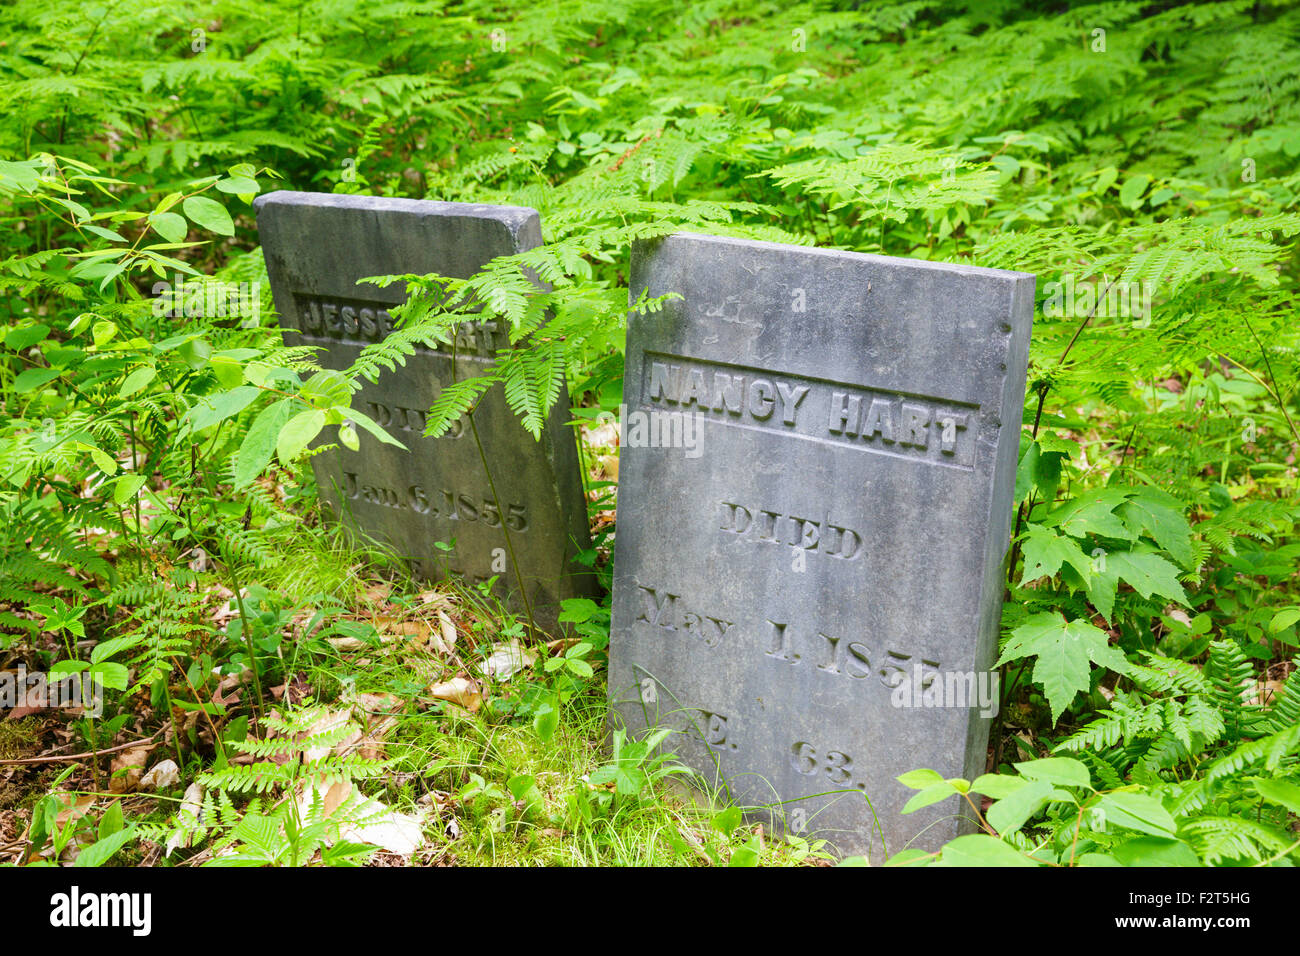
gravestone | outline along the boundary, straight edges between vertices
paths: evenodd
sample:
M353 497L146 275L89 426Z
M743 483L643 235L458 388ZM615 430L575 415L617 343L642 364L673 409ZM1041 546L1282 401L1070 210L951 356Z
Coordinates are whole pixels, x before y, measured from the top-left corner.
M359 451L340 446L311 459L322 498L336 516L410 560L417 575L434 581L454 572L473 584L497 577L497 592L517 610L525 609L509 552L511 544L538 626L553 627L562 598L592 593L593 577L572 563L577 550L591 545L573 432L566 424L569 402L563 389L538 443L523 429L498 384L481 399L473 414L484 456L465 416L437 440L423 436L426 414L444 385L480 374L508 341L506 329L489 320L460 323L451 344L420 348L394 371L381 373L377 383L364 382L352 403L410 449L388 446L359 428ZM258 224L274 299L286 343L321 346L317 359L323 368L346 370L369 344L382 340L393 326L392 308L407 300L404 282L384 288L356 282L367 276L435 273L456 278L469 278L492 258L524 251L541 243L539 214L528 208L300 192L276 191L256 199ZM321 442L337 442L337 428L329 427ZM449 553L435 543L455 544Z
M779 831L826 839L842 853L867 854L873 863L911 846L931 850L967 830L956 797L908 816L899 813L913 793L894 778L919 767L970 779L984 772L989 719L997 710L995 660L1034 294L1031 274L696 235L679 235L633 248L630 295L678 293L661 312L628 319L609 690L620 721L634 734L652 725L676 729L665 745L733 800Z

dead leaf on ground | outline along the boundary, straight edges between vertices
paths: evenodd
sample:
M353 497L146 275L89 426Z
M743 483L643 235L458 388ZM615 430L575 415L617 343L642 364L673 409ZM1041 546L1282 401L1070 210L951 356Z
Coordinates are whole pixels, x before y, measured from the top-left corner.
M86 794L71 800L64 798L71 798L72 794L57 794L56 796L63 805L56 818L56 824L59 829L64 828L69 821L82 817L87 813L96 800L96 796L92 794Z
M319 800L323 817L330 817L353 793L351 781L344 779L329 782L313 781L309 784L303 785L296 800L300 820L310 819L314 803Z
M420 609L426 613L441 608L449 608L455 605L454 599L452 595L437 589L429 589L419 593L417 596L420 602Z
M441 638L441 652L448 655L454 653L458 638L458 632L451 618L439 609L438 614Z
M240 694L235 693L225 696L227 692L233 691L239 687L241 682L240 675L228 675L221 680L214 691L211 699L212 703L222 708L227 709L240 702Z
M174 785L180 780L180 769L174 760L166 759L156 764L140 779L139 784L142 789L160 790Z
M355 651L365 649L369 647L367 643L358 638L350 636L342 636L340 637L330 637L325 639L334 649L343 652Z
M473 713L477 712L482 704L481 689L475 680L462 676L458 676L448 681L436 683L429 688L428 692L433 698L449 702L460 706Z
M327 783L316 781L302 787L296 798L300 819L337 819L341 823L338 833L340 839L377 846L386 851L408 857L422 845L423 810L417 815L398 813L376 799L366 797L354 789L349 780ZM327 835L326 842L332 842Z
M579 638L569 637L571 638L563 638L547 642L545 645L551 657L562 654L570 648L580 643Z
M1251 703L1260 706L1270 706L1278 701L1284 685L1284 681L1274 680L1263 680L1258 683L1255 699Z
M340 836L347 840L375 845L389 852L408 857L415 853L423 843L423 816L401 813L390 809L377 800L371 799L360 805L356 811L356 816L363 819L361 823L346 826L341 829Z
M393 694L382 692L378 693L356 693L348 695L347 700L352 704L352 712L364 725L364 736L353 746L358 755L365 759L382 759L384 755L383 738L398 724L398 717L394 714L405 706L405 700Z
M170 835L164 849L164 855L168 856L179 846L189 847L197 830L200 821L203 795L203 788L196 782L188 786L183 796L182 803L177 815L178 829Z
M351 710L346 709L335 711L325 710L310 726L300 738L303 742L327 734L348 726L349 732L335 744L326 743L307 747L303 750L303 760L309 763L323 759L331 753L347 753L362 737L362 729L351 722Z
M390 713L401 709L405 704L405 700L397 695L386 692L368 693L362 692L352 695L347 698L353 706L355 712L364 719L374 715Z
M137 789L142 778L147 759L155 744L150 744L131 748L115 755L111 762L111 778L109 788L111 793L125 793Z
M14 706L4 711L6 719L15 720L46 710L45 702L46 696L43 690L43 684L39 686L25 684L23 680L31 680L26 671L9 669L0 672L0 674L5 675L8 683L18 691L17 700Z
M502 681L508 680L516 674L534 665L537 660L537 655L516 641L493 644L491 652L481 665L481 670L487 678Z

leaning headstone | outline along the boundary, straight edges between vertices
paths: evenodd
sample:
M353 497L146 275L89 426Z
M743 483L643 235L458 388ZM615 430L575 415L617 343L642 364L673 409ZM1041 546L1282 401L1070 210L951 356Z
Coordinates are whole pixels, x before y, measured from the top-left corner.
M474 584L496 577L498 592L522 612L529 604L539 625L553 627L562 598L591 593L593 580L572 562L577 551L591 545L573 430L566 426L568 395L563 390L538 443L523 429L498 385L488 392L472 413L484 456L465 417L440 439L424 437L426 414L444 385L479 374L509 342L505 329L490 320L459 324L452 344L418 348L405 364L364 385L352 404L408 447L404 450L381 442L359 428L360 450L339 447L311 459L322 498L336 516L410 560L417 575L434 581L454 572ZM526 250L541 243L539 213L528 208L299 192L275 191L256 200L258 224L274 299L287 345L319 345L318 362L327 369L346 370L366 346L382 340L393 327L392 309L407 299L404 282L384 287L357 281L369 276L436 273L453 278L469 278L493 258ZM512 548L527 590L521 594L510 552ZM323 442L336 442L335 428L328 428Z
M894 778L919 767L969 779L984 772L989 719L997 710L995 658L1034 293L1031 274L704 236L678 235L633 249L630 295L676 293L661 312L628 318L609 692L620 721L636 734L653 725L679 730L664 744L723 793L780 831L826 839L842 853L867 854L873 863L909 847L933 850L968 827L956 797L906 817L900 813L912 793Z

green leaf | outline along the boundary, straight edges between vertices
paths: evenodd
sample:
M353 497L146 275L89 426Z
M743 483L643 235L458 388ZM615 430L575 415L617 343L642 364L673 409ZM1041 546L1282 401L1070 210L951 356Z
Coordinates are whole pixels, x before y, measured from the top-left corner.
M1093 185L1092 190L1096 195L1100 196L1107 192L1113 184L1117 181L1118 175L1118 170L1113 166L1109 166L1100 170L1097 174L1097 178Z
M589 678L593 676L594 672L592 667L588 662L578 659L571 659L566 661L566 669L580 677Z
M112 661L100 661L89 668L88 674L99 681L105 687L122 691L126 689L128 683L129 673L126 666Z
M1124 540L1135 540L1137 536L1112 510L1127 500L1124 493L1113 489L1106 488L1087 492L1079 495L1050 512L1042 521L1043 526L1059 528L1063 532L1073 537L1082 537L1088 533Z
M390 435L368 416L356 409L350 408L347 412L348 418L355 424L360 426L383 443L407 450L407 446Z
M49 326L44 324L37 324L9 331L5 339L5 346L13 350L20 351L27 349L46 338L51 330Z
M40 368L32 368L24 371L15 378L12 389L19 394L32 391L43 386L61 375L62 369Z
M1046 781L1060 786L1091 787L1091 778L1087 766L1080 761L1072 758L1044 758L1036 760L1019 763L1014 765L1023 777L1036 781Z
M210 344L204 339L196 337L188 339L180 343L177 348L177 353L190 368L197 371L205 367L209 360L212 352Z
M558 728L559 714L559 708L552 702L547 702L540 705L534 715L533 728L543 742L549 742Z
M233 236L235 231L232 218L225 208L219 202L204 196L191 196L182 201L182 208L186 216L195 223L211 232L227 236Z
M1041 448L1036 440L1028 446L1020 457L1016 472L1014 502L1024 501L1034 484L1033 480L1041 452Z
M108 659L124 650L138 646L145 641L140 635L132 635L112 638L98 643L91 651L91 662L96 664Z
M106 836L80 851L73 864L74 867L100 867L104 865L128 842L135 837L135 829L123 829Z
M129 473L121 476L114 483L113 499L116 504L121 505L132 499L146 482L146 476L138 474Z
M896 779L905 786L914 790L923 790L932 785L945 782L942 775L931 769L918 769L901 774Z
M912 796L901 812L907 814L942 801L957 794L955 788L945 780L929 786Z
M0 160L0 185L4 185L9 182L15 183L21 190L28 193L35 192L39 187L40 175L39 170L40 166L37 161L16 162Z
M1262 779L1254 781L1255 789L1268 801L1283 807L1296 814L1300 814L1300 786L1279 779Z
M737 806L730 806L716 813L713 818L713 826L725 835L729 837L742 822L742 810Z
M162 212L155 212L148 217L150 226L166 241L175 243L184 241L188 231L187 225L183 217L174 213Z
M247 486L267 468L274 453L279 434L296 406L295 400L286 398L269 405L256 415L237 453L233 474L235 490L239 490Z
M255 195L260 191L260 186L255 180L247 176L231 174L229 177L219 180L214 187L221 192L240 196Z
M193 432L197 433L240 413L262 394L262 390L254 386L243 386L231 390L202 398L185 415L183 420L188 422Z
M48 673L49 680L62 680L69 676L86 670L91 666L89 662L74 660L64 660L56 663L49 668Z
M1037 524L1030 524L1022 539L1022 551L1024 558L1021 585L1042 577L1056 576L1063 564L1068 564L1078 572L1086 583L1091 573L1091 562L1074 539Z
M1028 781L1018 776L999 774L984 774L974 780L971 785L971 791L988 796L996 800L1004 798L1026 786Z
M116 460L99 448L88 443L80 441L76 443L78 448L88 452L95 463L105 475L113 475L118 469L118 464Z
M1028 784L994 803L986 813L986 819L999 833L1004 835L1018 830L1048 802L1055 790L1054 784L1044 780L1031 780Z
M287 467L320 432L325 422L325 411L318 409L309 409L294 416L282 428L277 439L277 453L280 460Z
M1093 852L1079 855L1076 861L1076 865L1082 867L1120 867L1123 865L1112 856L1107 854Z
M112 340L118 334L118 326L114 322L107 320L101 320L94 323L92 330L92 339L96 347L102 347Z
M1196 558L1192 544L1192 530L1183 513L1182 507L1176 498L1151 489L1144 489L1117 508L1117 513L1134 532L1145 533L1184 567L1190 567Z
M98 836L101 840L125 829L125 823L120 801L114 801L101 817L98 828Z
M742 846L734 850L727 867L754 867L758 866L760 856L761 844L759 836L755 834Z
M1188 845L1177 839L1153 837L1136 838L1114 848L1112 852L1116 860L1126 867L1199 867L1203 864Z
M1144 173L1130 177L1120 189L1120 204L1133 211L1142 205L1141 199L1151 181L1149 176Z
M952 867L1031 867L1039 865L999 839L986 834L973 834L955 838L944 846L938 865Z
M1154 550L1142 544L1133 550L1111 552L1107 557L1107 571L1116 575L1131 585L1142 597L1147 598L1158 595L1190 607L1186 593L1177 579L1178 568Z
M347 378L338 371L326 369L314 373L301 388L300 397L309 404L321 408L348 404L351 397L351 387Z
M143 366L131 372L124 381L118 392L118 398L125 398L139 391L149 384L157 375L156 369L151 366Z
M340 443L354 452L359 451L360 446L358 436L355 427L350 423L346 422L338 427L338 436Z
M906 866L914 864L921 866L929 865L933 858L932 854L917 848L908 848L890 856L885 862L885 866ZM865 857L847 857L837 865L841 866L869 866L870 864Z
M1130 791L1113 791L1103 795L1096 807L1104 812L1107 824L1161 837L1173 836L1178 828L1174 819L1157 799L1147 794Z
M242 385L245 380L244 364L237 359L227 355L215 354L210 359L210 366L221 387L232 389Z
M1271 620L1269 626L1269 631L1275 634L1285 629L1300 620L1300 607L1289 607L1281 610L1276 613Z
M82 223L81 228L87 230L93 234L112 241L124 242L126 239L116 231L88 223Z
M1107 633L1080 618L1067 623L1059 612L1044 612L1032 616L1013 631L998 662L999 666L1013 660L1033 655L1037 656L1032 676L1034 681L1042 685L1052 710L1054 724L1077 693L1089 687L1091 671L1090 661L1120 673L1128 672L1128 661L1120 650L1110 647Z
M530 805L541 803L541 796L536 783L536 778L530 775L514 775L507 780L507 788L515 800L524 802Z

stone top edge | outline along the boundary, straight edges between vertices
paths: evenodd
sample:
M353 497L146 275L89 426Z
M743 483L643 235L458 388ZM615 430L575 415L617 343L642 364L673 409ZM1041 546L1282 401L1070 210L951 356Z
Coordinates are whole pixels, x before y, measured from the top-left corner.
M894 267L904 267L1010 280L1037 279L1034 273L985 267L966 264L888 256L811 246L789 244L685 232L679 232L666 237L662 240L638 240L645 243L668 242L685 244L696 243L743 248L758 252L795 252L816 257L836 258L851 262L865 264L872 263Z
M540 214L530 207L466 203L288 190L277 190L258 196L254 201L254 208L260 213L264 207L321 207L382 212L398 212L427 217L454 217L496 220L517 228L532 219L540 220Z

